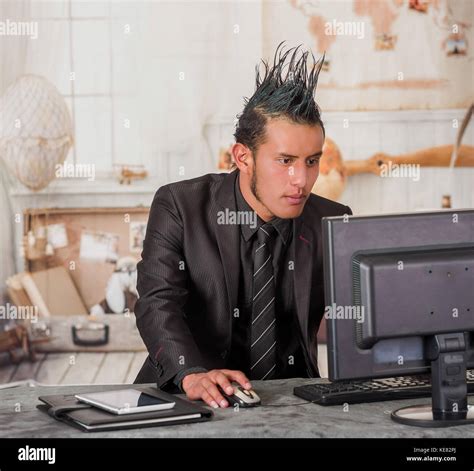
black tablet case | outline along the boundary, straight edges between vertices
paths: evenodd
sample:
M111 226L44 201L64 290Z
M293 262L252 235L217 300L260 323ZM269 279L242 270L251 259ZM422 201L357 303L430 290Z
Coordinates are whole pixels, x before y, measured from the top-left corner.
M48 414L55 419L76 427L85 432L105 431L179 424L199 422L210 420L214 414L211 410L182 399L155 388L133 385L134 388L150 395L176 402L174 408L160 411L118 415L106 411L78 401L73 394L67 395L56 395L40 396L39 400L45 403L37 405L38 409ZM136 424L137 421L155 419L160 418L173 418L169 421L147 424ZM89 426L106 425L106 427L95 430L90 430L82 426L81 423ZM200 417L183 419L182 416L199 413ZM131 388L128 384L124 389Z

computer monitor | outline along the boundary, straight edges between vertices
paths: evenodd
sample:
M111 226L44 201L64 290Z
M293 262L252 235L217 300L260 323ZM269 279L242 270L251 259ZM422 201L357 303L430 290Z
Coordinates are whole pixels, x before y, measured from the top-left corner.
M323 218L323 241L324 265L329 377L330 381L368 379L431 373L432 391L432 404L427 406L404 408L392 413L392 420L413 425L428 426L442 426L464 424L474 421L474 410L467 403L466 368L474 368L474 209L371 216L345 216Z

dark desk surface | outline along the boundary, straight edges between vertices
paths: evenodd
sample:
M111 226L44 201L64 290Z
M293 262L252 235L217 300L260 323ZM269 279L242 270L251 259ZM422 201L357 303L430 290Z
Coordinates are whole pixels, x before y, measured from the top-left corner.
M37 387L21 386L0 391L0 437L5 438L100 437L98 438L125 437L137 438L144 437L175 438L208 437L231 438L235 437L256 438L278 437L283 438L328 438L335 437L358 438L364 437L383 438L395 437L412 438L420 437L431 438L459 438L474 437L474 425L463 426L441 429L425 429L397 424L390 419L390 410L407 405L430 403L430 398L414 400L351 405L348 411L344 411L342 406L324 407L312 404L296 405L285 407L270 407L270 404L298 404L305 401L292 394L294 386L314 382L310 379L289 379L262 382L254 380L253 385L262 400L262 406L250 409L240 408L237 412L232 408L216 410L214 418L210 422L108 432L86 433L55 420L37 409L38 396L52 394L72 394L80 392L121 388L125 385L109 386L92 385L88 386L59 386Z

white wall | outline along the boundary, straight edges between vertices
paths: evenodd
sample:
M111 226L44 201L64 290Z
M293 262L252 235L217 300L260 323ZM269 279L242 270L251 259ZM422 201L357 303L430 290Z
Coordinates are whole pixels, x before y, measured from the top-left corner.
M250 93L254 83L253 70L261 55L261 6L259 0L247 2L237 1L92 1L65 0L60 2L37 1L31 4L31 21L38 21L39 39L29 41L27 50L26 72L45 76L57 87L69 106L74 122L76 143L68 157L68 162L80 164L95 164L97 173L103 176L110 175L114 164L143 164L152 177L195 176L195 162L213 158L205 155L207 149L202 135L203 123L213 114L238 112L242 106L242 96ZM166 157L172 154L172 161Z

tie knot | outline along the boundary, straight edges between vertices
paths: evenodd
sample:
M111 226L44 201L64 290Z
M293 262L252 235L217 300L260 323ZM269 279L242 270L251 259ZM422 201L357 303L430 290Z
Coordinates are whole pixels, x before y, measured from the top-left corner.
M274 237L276 231L275 227L271 224L270 223L266 223L259 227L258 234L258 239L259 243L265 243L267 242Z

